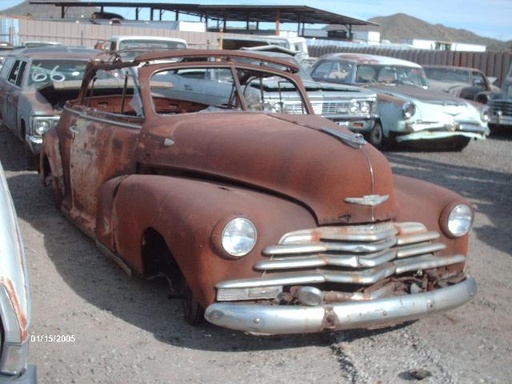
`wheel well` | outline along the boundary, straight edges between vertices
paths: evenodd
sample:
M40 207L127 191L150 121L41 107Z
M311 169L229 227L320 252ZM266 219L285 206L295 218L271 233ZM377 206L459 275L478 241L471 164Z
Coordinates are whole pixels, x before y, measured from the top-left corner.
M150 278L160 276L175 277L182 274L174 258L171 253L165 240L161 234L153 228L148 228L144 233L142 239L142 248L143 270L144 276Z

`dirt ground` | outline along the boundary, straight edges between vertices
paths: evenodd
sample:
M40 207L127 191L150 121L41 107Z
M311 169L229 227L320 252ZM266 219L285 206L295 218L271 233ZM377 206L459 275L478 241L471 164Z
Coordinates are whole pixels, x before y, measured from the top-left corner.
M4 128L0 128L0 155L19 217L29 264L33 304L32 339L30 361L37 366L39 383L209 383L213 384L270 383L376 384L418 382L432 384L509 383L512 376L512 183L512 133L491 137L485 141L472 142L462 153L393 151L386 153L396 172L428 180L455 190L469 199L478 209L471 239L468 271L478 280L479 292L471 303L447 313L432 316L401 327L376 331L357 331L296 336L258 337L221 329L209 324L196 328L184 323L179 301L168 298L166 282L129 279L120 268L102 255L91 240L74 227L54 206L51 189L41 187L37 172L25 170L23 146Z

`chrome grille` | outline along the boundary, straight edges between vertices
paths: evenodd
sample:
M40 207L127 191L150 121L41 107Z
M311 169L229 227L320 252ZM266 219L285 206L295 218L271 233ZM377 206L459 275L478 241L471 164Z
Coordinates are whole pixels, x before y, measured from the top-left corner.
M322 227L291 232L284 235L277 245L268 246L263 251L266 259L255 263L254 269L261 272L261 277L226 281L217 284L217 300L234 300L231 290L260 290L264 287L277 287L303 285L313 285L325 283L340 284L339 291L343 291L343 284L353 284L369 286L389 277L400 274L445 266L466 261L464 255L456 255L439 257L434 253L445 248L444 244L437 242L439 235L436 231L428 231L422 223L387 223L353 226Z
M495 112L501 111L502 115L507 116L512 116L512 103L508 101L491 100L488 102L488 106Z

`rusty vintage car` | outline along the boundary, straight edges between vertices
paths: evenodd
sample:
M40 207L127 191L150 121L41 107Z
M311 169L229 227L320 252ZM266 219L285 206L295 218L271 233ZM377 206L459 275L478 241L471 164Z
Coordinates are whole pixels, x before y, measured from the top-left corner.
M257 334L288 334L390 326L463 305L476 294L476 281L464 271L467 260L468 236L473 218L473 208L459 194L425 182L393 174L385 156L358 135L314 113L295 64L272 57L265 58L274 65L261 65L262 55L241 51L179 50L144 54L129 62L107 58L89 64L78 99L67 102L58 125L45 133L40 161L42 183L53 187L57 206L130 275L168 278L174 294L181 296L186 319L193 324L205 319L221 327ZM172 97L173 84L165 81L167 73L177 70L199 72L209 68L223 69L226 76L231 76L232 90L227 100L209 88L212 98L203 97L201 103ZM285 101L274 91L270 100L262 89L266 78L272 78L277 90L296 91L303 107L288 109ZM124 79L122 88L108 90L96 86L102 71L118 71Z
M86 63L100 51L90 49L61 46L43 46L45 47L15 49L4 59L4 63L0 71L0 121L7 127L23 142L27 150L27 157L30 166L34 158L37 165L43 134L51 127L57 123L62 107L66 101L77 97Z

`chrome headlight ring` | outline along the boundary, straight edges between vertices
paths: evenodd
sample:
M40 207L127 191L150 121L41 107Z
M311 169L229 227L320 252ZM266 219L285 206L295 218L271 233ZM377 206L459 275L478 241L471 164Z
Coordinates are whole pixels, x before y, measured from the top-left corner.
M451 204L443 210L440 219L440 226L447 237L452 238L458 238L467 235L471 229L474 219L474 211L470 205L463 203Z
M219 239L221 248L225 254L226 254L231 258L240 258L245 256L253 250L257 240L257 233L255 225L248 219L243 217L237 217L228 221L221 230Z
M488 123L489 122L491 118L493 113L491 108L486 106L481 108L480 115L481 119L484 123Z
M404 118L407 119L411 118L416 112L416 107L414 103L410 102L406 102L402 107L402 113Z

